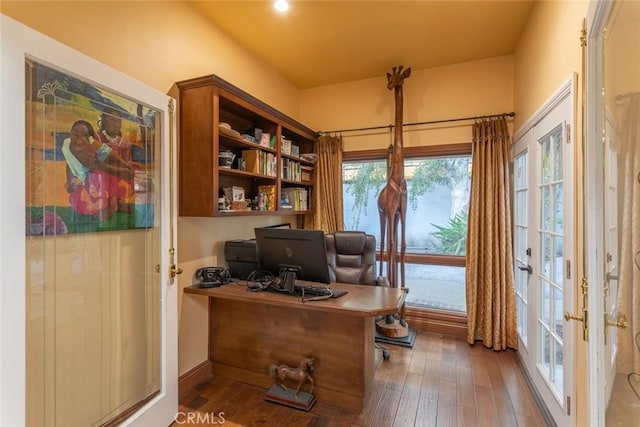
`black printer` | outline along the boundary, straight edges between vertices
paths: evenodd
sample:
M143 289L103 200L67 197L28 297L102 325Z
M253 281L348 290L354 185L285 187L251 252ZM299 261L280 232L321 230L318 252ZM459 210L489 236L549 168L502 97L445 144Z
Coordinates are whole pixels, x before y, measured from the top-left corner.
M258 270L257 248L255 239L249 240L236 240L226 241L224 249L225 259L229 268L230 276L235 279L246 280L253 271Z

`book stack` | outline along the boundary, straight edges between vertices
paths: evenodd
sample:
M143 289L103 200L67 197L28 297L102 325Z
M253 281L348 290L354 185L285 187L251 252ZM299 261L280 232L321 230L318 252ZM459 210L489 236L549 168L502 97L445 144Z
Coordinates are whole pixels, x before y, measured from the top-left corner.
M293 210L298 211L304 211L309 210L309 191L307 188L299 187L289 187L287 188L282 188L281 191L289 200L289 201L292 206Z
M277 165L275 154L272 153L253 149L255 150L243 150L242 155L245 165L245 171L263 175L275 177Z
M281 169L281 178L292 181L301 181L301 167L300 163L289 159L290 158L282 158Z

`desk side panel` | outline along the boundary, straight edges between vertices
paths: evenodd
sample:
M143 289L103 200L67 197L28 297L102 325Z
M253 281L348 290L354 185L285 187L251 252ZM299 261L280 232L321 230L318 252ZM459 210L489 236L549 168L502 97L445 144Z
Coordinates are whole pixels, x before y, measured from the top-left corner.
M210 352L214 373L263 387L268 388L274 384L274 380L268 375L271 364L284 364L295 367L303 357L315 357L315 371L311 374L315 382L315 394L319 401L361 410L365 392L373 377L374 367L373 342L374 326L373 319L354 316L230 300L212 299L211 309ZM304 384L302 389L308 391L310 384Z

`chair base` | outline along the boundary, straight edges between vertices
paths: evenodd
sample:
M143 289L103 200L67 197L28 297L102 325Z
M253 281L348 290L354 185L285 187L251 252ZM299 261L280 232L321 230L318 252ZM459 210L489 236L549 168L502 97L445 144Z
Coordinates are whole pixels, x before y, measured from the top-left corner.
M376 342L374 346L382 351L383 359L385 361L390 359L390 353L388 349L384 346L383 345Z

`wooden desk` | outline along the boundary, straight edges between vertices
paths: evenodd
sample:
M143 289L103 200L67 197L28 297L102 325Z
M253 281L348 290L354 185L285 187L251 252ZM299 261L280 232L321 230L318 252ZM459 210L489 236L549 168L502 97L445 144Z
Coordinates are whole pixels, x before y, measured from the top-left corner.
M243 282L207 289L192 287L185 288L185 293L209 296L209 356L213 374L269 389L275 382L269 375L270 364L285 364L296 367L303 357L315 357L315 369L312 375L315 382L314 393L318 401L354 410L361 411L374 375L375 363L374 345L375 329L375 316L395 313L399 311L404 302L406 293L400 289L348 284L332 284L333 289L344 289L350 292L339 298L321 301L303 302L298 297L267 292L249 292ZM310 386L306 384L302 389L308 391Z

